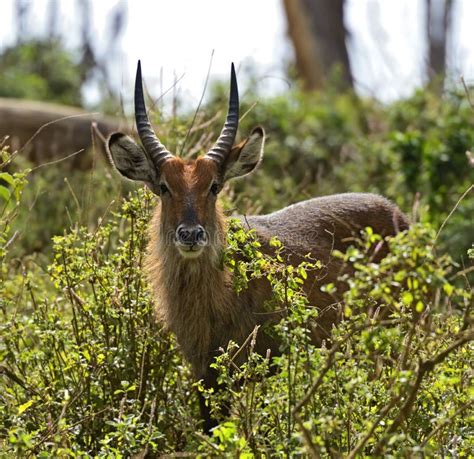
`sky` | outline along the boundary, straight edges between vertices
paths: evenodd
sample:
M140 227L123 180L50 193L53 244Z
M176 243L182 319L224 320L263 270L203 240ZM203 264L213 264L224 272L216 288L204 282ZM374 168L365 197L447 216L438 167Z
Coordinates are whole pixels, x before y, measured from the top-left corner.
M149 91L156 96L173 85L176 78L182 77L178 85L180 94L192 105L196 105L201 95L212 54L211 76L215 78L228 78L230 62L234 61L239 69L254 64L261 95L287 90L288 82L285 78L285 66L292 57L292 48L286 34L286 23L281 0L131 0L127 2L128 23L120 42L122 51L117 55L109 57L111 76L114 85L122 94L126 102L131 99L137 59L141 59L144 77ZM374 96L386 101L409 95L422 81L423 56L425 52L423 14L424 0L348 0L345 21L350 34L349 49L357 89L361 94ZM462 73L468 81L474 79L474 31L471 20L474 16L474 0L457 0L456 24L454 28L453 49L449 64L453 80L458 81ZM102 0L93 2L93 29L98 51L104 52L111 12L120 0ZM78 44L76 1L72 0L59 0L61 33L71 50ZM0 48L12 43L15 38L12 24L14 0L0 0ZM32 35L44 34L46 27L46 12L49 0L30 0L33 12L28 29ZM98 97L97 90L92 86L86 89L86 99L92 103ZM246 81L239 78L240 85L245 90Z

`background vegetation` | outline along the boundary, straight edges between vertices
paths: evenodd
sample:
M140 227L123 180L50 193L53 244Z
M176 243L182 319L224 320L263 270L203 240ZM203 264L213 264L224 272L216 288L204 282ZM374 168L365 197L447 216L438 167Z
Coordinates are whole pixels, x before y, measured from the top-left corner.
M313 94L301 93L296 86L284 95L260 101L257 94L244 95L240 133L244 137L256 123L264 126L269 135L263 164L255 174L227 186L223 197L227 213L264 213L308 197L348 191L367 191L385 194L412 216L413 228L392 241L392 254L378 265L370 261L370 249L379 239L368 229L357 246L338 256L355 263L356 273L345 280L348 288L342 303L345 319L333 332L332 341L319 349L311 345L302 324L318 314L307 303L300 286L312 264L291 267L261 256L256 241L236 226L229 236L229 253L243 252L243 266L229 267L252 276L269 276L273 285L275 307L285 307L288 315L274 331L281 339L285 355L275 361L273 374L268 375L269 360L250 351L249 363L235 370L232 358L237 349L231 343L215 364L227 389L219 395L206 394L221 424L210 437L200 432L195 383L172 338L154 322L152 302L141 271L147 224L155 198L140 188L120 180L97 151L92 171L70 171L67 161L41 167L29 164L3 146L0 181L0 361L0 452L6 456L71 457L113 457L180 452L207 455L358 456L469 456L473 451L472 412L473 333L471 279L473 267L473 168L466 153L474 144L474 112L464 91L438 95L422 89L410 98L386 106L329 88ZM154 114L161 138L171 150L188 157L206 150L220 130L228 87L216 83L190 131L192 113L165 120L159 110ZM230 417L219 415L223 405L231 406ZM238 277L241 286L247 278Z

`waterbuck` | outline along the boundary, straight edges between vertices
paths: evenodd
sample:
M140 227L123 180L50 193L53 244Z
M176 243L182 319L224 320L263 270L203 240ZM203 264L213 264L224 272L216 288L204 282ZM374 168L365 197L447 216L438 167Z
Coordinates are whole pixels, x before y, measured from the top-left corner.
M263 305L273 295L266 279L254 280L246 290L237 295L232 286L232 275L221 263L226 240L226 222L217 198L226 181L252 172L262 160L265 135L261 127L254 128L248 138L234 146L239 120L239 100L235 70L232 64L228 114L220 136L211 150L205 155L194 160L183 160L169 152L154 133L147 115L142 87L141 66L138 62L135 87L135 118L142 147L124 133L114 133L109 137L107 146L112 162L120 173L129 179L144 182L160 199L151 223L147 262L147 273L155 295L158 314L163 322L176 336L182 351L191 365L196 378L203 379L206 386L215 386L215 376L208 366L221 347L225 348L230 340L242 344L256 326L272 319ZM284 244L289 263L298 263L308 253L325 264L317 279L308 279L306 289L310 304L321 310L313 336L315 344L329 336L331 327L340 317L333 298L320 290L321 283L336 282L341 270L341 262L331 257L332 249L345 250L362 228L369 227L382 236L392 235L408 227L407 217L392 203L379 195L360 193L347 193L312 199L295 204L268 215L242 217L243 226L255 229L264 251L270 250L268 242L274 235ZM263 354L269 349L275 354L279 345L264 333L259 333L255 349ZM212 424L201 401L207 428Z

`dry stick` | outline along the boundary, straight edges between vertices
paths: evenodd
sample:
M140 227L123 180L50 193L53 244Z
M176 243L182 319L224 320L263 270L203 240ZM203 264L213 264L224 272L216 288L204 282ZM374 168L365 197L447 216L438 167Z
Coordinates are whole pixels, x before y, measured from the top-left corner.
M35 395L39 396L39 394L36 390L31 387L27 386L29 385L19 377L5 366L4 365L0 365L0 375L4 375L11 380L22 387L23 389L32 394Z
M97 136L101 142L105 144L107 139L106 138L99 129L96 121L93 121L91 124L91 132ZM95 144L94 142L94 146L95 148Z
M159 101L163 99L165 95L166 95L175 88L178 83L184 78L185 74L184 72L179 78L175 79L175 80L171 86L167 88L164 92L161 92L160 96L156 99L151 98L149 95L148 90L147 93L151 103L148 112L156 110L155 109L155 108ZM160 80L162 83L162 78Z
M253 330L232 357L230 362L234 362L236 358L240 353L242 350L246 348L247 344L256 338L257 333L260 327L260 325L256 325Z
M464 79L464 77L465 76L461 75L461 79L467 98L469 103L472 109L474 109L474 104L471 99L469 90Z
M356 445L350 452L347 457L347 459L351 459L355 458L364 447L368 440L369 440L380 423L388 413L395 405L400 399L400 395L392 398L388 404L387 404L381 409L377 418L372 424L372 425L368 432L360 439Z
M26 148L45 128L56 123L66 120L74 118L89 116L99 115L98 111L93 113L86 113L74 115L71 115L59 118L46 123L39 127L38 129L18 151L19 152L20 152Z
M215 115L199 124L191 127L190 132L193 133L199 130L202 130L210 126L219 118L220 118L222 111L218 110Z
M294 413L294 417L296 421L300 427L303 433L303 437L306 444L309 449L310 453L310 456L314 459L319 459L321 456L319 452L319 448L314 444L311 438L311 435L309 431L304 425L304 424L298 414Z
M405 402L391 425L386 430L375 447L373 454L375 456L380 456L384 448L387 436L396 431L403 421L408 418L421 385L423 379L426 374L430 372L452 352L468 342L474 340L474 330L471 330L470 333L466 333L460 338L443 351L433 358L420 362L415 382Z
M309 402L311 398L322 383L324 377L331 367L334 361L335 354L338 352L342 345L346 343L354 334L367 328L375 325L382 326L387 326L396 325L402 322L401 318L392 320L384 320L377 323L372 322L356 327L347 334L344 338L333 345L327 357L326 364L321 371L318 377L314 382L306 394L297 404L293 410L293 414L294 416Z
M191 125L187 132L186 136L183 142L181 149L180 154L183 152L187 141L189 137L202 104L206 91L210 75L213 59L214 54L214 50L212 50L209 62L208 70L207 73L203 89L202 94L192 120Z
M65 432L69 431L75 427L79 425L90 418L92 418L107 411L111 410L111 407L106 407L98 411L85 416L80 420L71 424L64 428L56 432L57 435L60 435ZM51 432L43 437L33 446L28 449L32 452L47 441L51 436Z
M457 208L462 200L463 200L468 193L474 189L474 185L470 185L470 186L462 195L456 203L455 205L449 214L443 222L438 231L435 238L434 243L435 245L439 236L445 225Z
M318 377L314 382L309 390L303 398L296 405L292 412L293 416L303 432L304 440L311 452L312 457L316 458L320 457L317 446L312 441L309 430L305 427L299 415L299 411L306 405L322 383L325 376L332 366L334 362L335 356L343 344L344 344L356 333L375 324L371 322L355 328L351 331L340 341L334 344L330 350L324 367L321 371ZM401 322L401 319L396 319L394 320L389 320L381 321L377 324L380 326L386 326L395 325Z
M79 211L80 216L82 216L82 209L79 200L76 195L67 177L65 177L64 180L70 192L77 207L78 213Z
M408 354L411 348L411 344L416 331L416 327L418 324L418 320L413 322L411 326L408 334L404 340L403 349L402 353L399 359L399 367L401 370L405 370L406 368L408 358Z
M421 444L421 447L425 447L428 441L435 435L443 428L449 424L455 418L464 411L469 408L474 404L473 400L470 401L464 404L449 417L445 419L435 428L429 433L425 439Z
M463 332L468 329L469 326L471 322L470 314L472 306L472 301L468 303L463 316L463 323L461 329Z
M255 107L258 103L258 101L256 102L254 102L246 112L239 118L239 122L241 122Z
M32 172L40 168L47 166L56 164L71 158L85 151L85 149L81 149L62 158L41 164L31 169L30 172Z

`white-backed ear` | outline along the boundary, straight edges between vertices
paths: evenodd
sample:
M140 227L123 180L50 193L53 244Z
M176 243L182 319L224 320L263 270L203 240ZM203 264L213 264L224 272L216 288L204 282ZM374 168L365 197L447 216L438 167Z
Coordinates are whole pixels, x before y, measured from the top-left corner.
M237 177L243 176L253 171L259 164L263 156L265 137L265 133L262 127L255 127L252 131L249 137L244 141L238 145L234 146L227 159L224 165L224 180L228 180Z
M157 173L155 168L142 148L130 137L122 133L117 132L110 135L106 144L106 148L109 156L112 163L121 174L130 180L142 181L150 185L157 182Z

